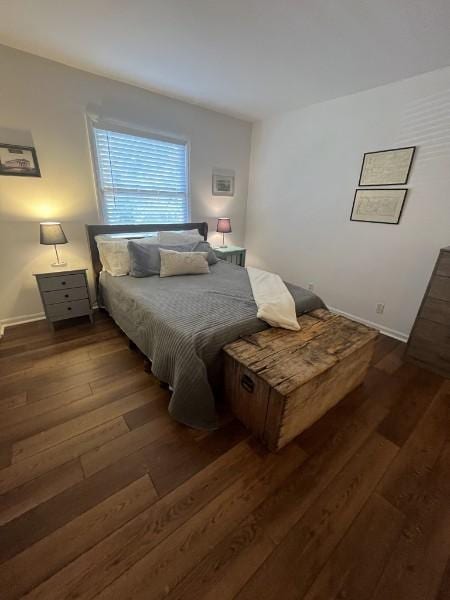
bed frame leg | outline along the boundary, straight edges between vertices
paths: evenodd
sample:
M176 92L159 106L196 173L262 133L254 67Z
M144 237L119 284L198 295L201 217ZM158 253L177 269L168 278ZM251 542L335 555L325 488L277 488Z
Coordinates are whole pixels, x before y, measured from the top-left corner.
M137 347L135 343L130 339L128 339L128 346L130 350L135 351L137 350Z
M169 389L169 384L165 382L161 381L159 382L160 388L165 389Z
M151 368L152 364L150 360L146 358L144 360L144 372L151 374Z

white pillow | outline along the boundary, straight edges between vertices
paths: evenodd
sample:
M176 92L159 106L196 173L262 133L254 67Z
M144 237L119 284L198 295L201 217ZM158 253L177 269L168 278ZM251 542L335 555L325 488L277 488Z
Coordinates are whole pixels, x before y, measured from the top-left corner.
M95 238L99 252L99 256L104 270L113 276L123 276L128 275L130 268L130 259L128 249L128 238L123 239L121 234L106 234L96 236ZM148 244L158 244L158 238L157 232L144 234L146 237L139 239L140 242ZM128 232L128 236L133 235ZM118 240L116 236L120 236Z
M204 236L200 235L197 229L191 229L193 230L177 231L159 231L159 242L162 244L172 244L177 245L196 242L204 240Z
M113 276L123 276L128 274L130 269L130 260L127 247L128 243L127 239L114 241L110 240L106 241L96 240L100 259L104 270Z
M210 272L208 262L208 252L179 252L172 250L160 249L160 256L161 262L160 273L160 277L167 277L179 275L196 274L204 274Z

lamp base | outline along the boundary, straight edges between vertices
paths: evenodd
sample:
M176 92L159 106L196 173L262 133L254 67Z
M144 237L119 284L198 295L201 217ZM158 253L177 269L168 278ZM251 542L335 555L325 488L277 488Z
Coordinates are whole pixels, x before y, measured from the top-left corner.
M228 246L224 244L222 245L220 245L219 248L228 248Z
M65 261L61 262L57 262L51 263L51 267L62 267L67 266L67 262L63 262Z

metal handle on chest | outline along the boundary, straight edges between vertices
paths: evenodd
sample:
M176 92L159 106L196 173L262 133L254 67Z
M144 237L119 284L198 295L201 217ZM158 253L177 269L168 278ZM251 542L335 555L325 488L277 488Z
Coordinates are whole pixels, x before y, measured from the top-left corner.
M253 393L255 385L251 378L247 375L243 375L241 379L241 385L244 389L245 390L250 393Z

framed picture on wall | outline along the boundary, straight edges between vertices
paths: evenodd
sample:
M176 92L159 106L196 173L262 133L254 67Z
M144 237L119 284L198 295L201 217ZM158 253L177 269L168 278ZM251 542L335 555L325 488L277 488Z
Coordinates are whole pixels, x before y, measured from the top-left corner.
M213 172L212 179L212 194L218 196L234 196L234 190L235 178L234 174L223 174L219 172Z
M359 187L382 185L403 185L407 183L409 177L416 146L387 150L365 153L362 164L359 182Z
M366 222L392 224L398 224L403 210L407 192L407 188L397 189L387 189L369 189L371 190L357 189L355 192L354 200L350 220Z
M20 146L0 143L0 175L18 176L41 177L36 151L34 147Z

